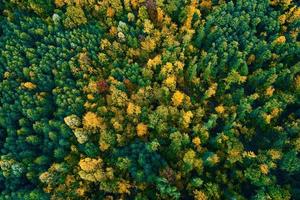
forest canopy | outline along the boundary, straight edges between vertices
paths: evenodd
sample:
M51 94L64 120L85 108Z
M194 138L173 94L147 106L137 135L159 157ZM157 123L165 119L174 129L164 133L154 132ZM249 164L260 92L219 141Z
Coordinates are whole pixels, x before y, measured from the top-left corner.
M74 200L78 199L105 200L121 199L144 200L193 200L295 200L300 198L300 6L298 0L2 0L0 6L0 200Z

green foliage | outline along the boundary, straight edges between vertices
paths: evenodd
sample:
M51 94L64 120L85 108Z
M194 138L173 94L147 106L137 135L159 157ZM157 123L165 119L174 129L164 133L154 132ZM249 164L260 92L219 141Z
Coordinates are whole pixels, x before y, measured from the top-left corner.
M0 20L0 199L26 200L67 199L175 199L217 200L221 199L286 200L299 198L300 150L300 57L299 34L300 8L296 0L238 0L232 1L198 0L124 0L7 0L0 3L2 13Z

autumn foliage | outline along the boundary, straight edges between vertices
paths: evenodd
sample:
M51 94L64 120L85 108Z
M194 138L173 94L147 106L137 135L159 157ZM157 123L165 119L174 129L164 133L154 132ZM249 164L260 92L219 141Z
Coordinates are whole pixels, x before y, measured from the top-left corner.
M1 13L0 19L0 200L38 200L117 199L150 200L154 199L237 200L291 200L300 198L300 48L299 37L300 13L299 2L295 0L9 0L0 2Z

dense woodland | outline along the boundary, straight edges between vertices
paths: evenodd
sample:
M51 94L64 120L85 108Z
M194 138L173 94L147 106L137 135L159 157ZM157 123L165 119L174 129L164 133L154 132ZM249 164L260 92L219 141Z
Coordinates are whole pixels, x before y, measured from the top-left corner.
M79 199L94 200L193 200L300 200L300 3L296 0L65 0L1 0L0 9L0 200L75 200Z

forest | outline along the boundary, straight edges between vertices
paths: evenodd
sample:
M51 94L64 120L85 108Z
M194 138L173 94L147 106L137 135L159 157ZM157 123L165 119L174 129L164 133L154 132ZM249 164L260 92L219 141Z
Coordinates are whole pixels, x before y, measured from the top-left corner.
M300 200L300 2L296 0L0 0L0 200Z

